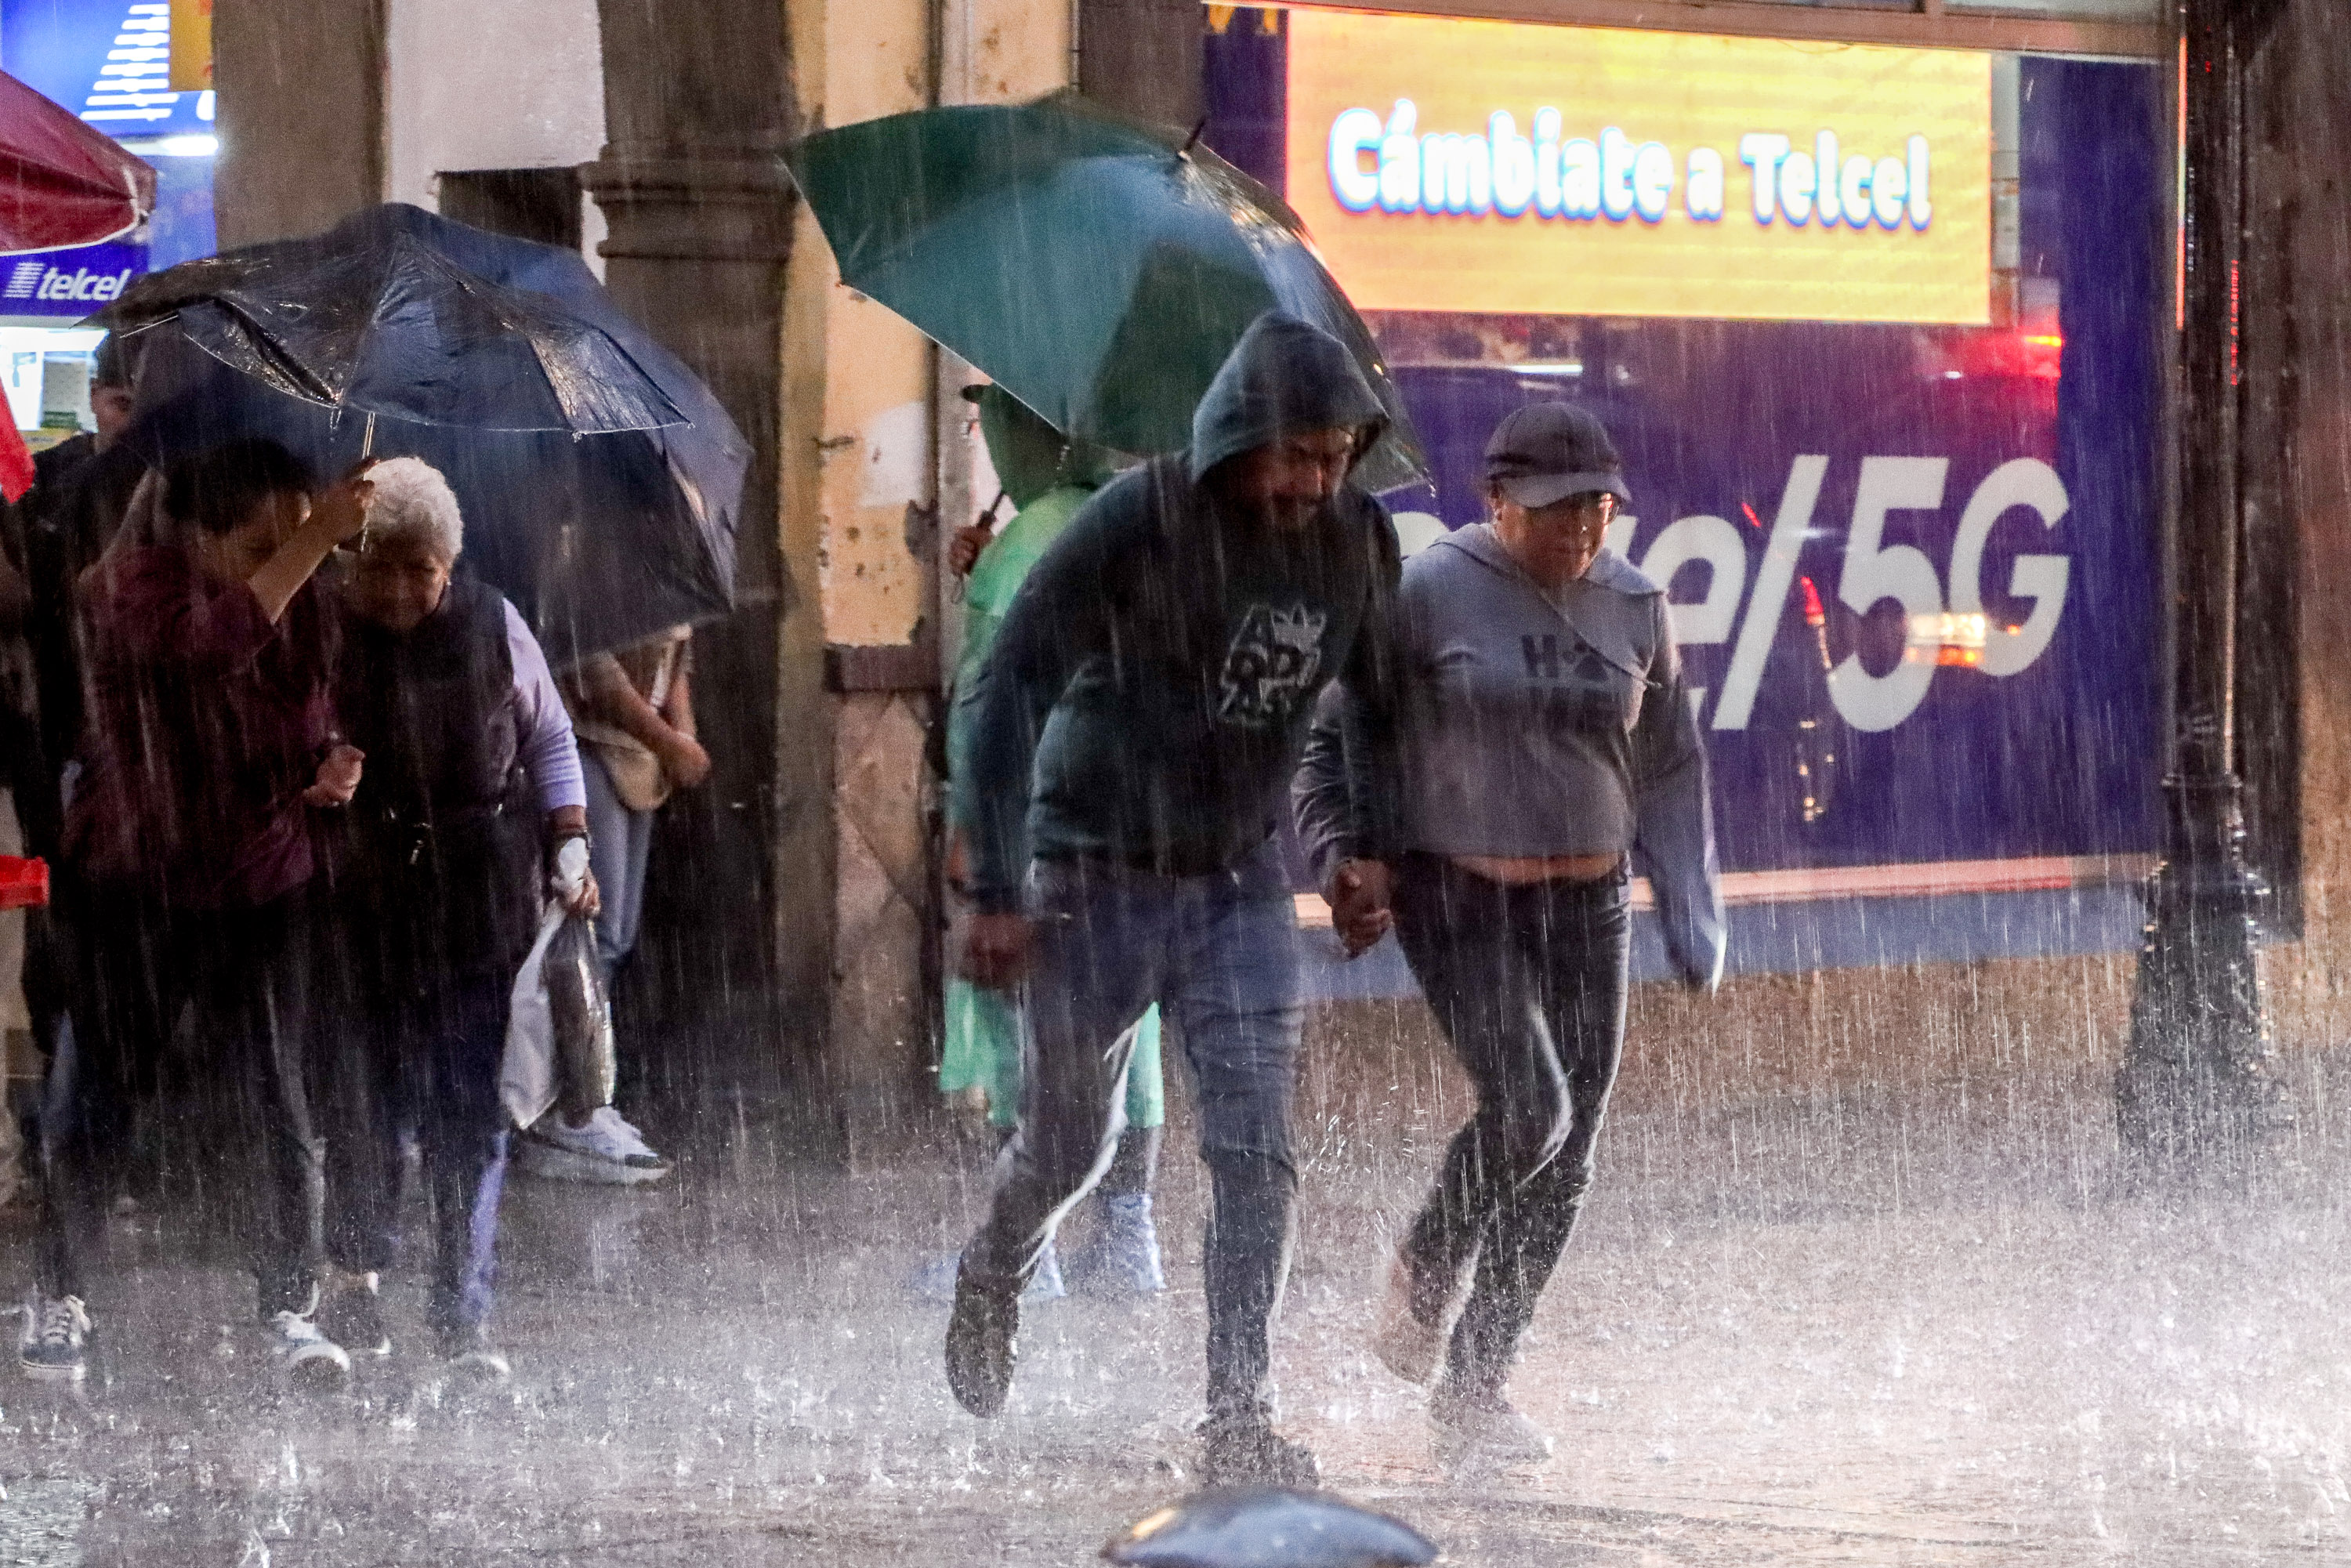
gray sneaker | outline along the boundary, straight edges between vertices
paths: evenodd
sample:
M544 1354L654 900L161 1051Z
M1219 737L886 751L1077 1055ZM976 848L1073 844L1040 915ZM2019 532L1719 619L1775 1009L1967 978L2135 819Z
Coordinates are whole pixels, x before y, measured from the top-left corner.
M632 1186L659 1181L671 1173L671 1163L650 1148L638 1130L610 1105L597 1109L585 1125L574 1129L558 1113L550 1112L521 1134L519 1142L520 1165L528 1173L545 1178L596 1184Z
M78 1296L48 1298L35 1291L21 1307L22 1323L19 1344L19 1367L27 1377L47 1381L79 1380L86 1372L86 1343L90 1326L84 1304Z
M961 1254L951 1252L934 1257L916 1270L909 1284L915 1295L928 1301L949 1302L955 1299ZM1056 1243L1048 1241L1037 1269L1020 1297L1022 1303L1032 1306L1065 1298L1069 1293L1060 1269Z
M1458 1392L1449 1384L1439 1387L1430 1399L1429 1413L1435 1435L1435 1454L1443 1468L1503 1469L1517 1466L1538 1465L1549 1459L1553 1452L1553 1439L1499 1394Z
M1210 1416L1197 1427L1202 1440L1201 1481L1208 1488L1270 1487L1306 1491L1319 1488L1320 1471L1315 1457L1305 1445L1279 1435L1262 1414L1234 1416Z

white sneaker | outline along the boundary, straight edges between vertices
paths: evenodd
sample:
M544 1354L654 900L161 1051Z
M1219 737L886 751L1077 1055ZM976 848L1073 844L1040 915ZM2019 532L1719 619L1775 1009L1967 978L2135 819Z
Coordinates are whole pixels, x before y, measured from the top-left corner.
M272 1356L293 1383L319 1391L340 1387L349 1375L351 1364L348 1353L318 1327L314 1317L320 1295L315 1284L304 1311L283 1310L271 1316L264 1326L270 1338Z
M37 1291L27 1297L21 1309L23 1323L19 1343L19 1368L30 1378L46 1381L70 1381L81 1379L86 1370L86 1342L90 1326L83 1302L77 1297L47 1298Z
M524 1132L521 1145L523 1167L533 1175L554 1179L620 1185L634 1185L657 1181L670 1173L672 1164L648 1147L638 1130L611 1106L597 1109L584 1126L573 1128L552 1111Z

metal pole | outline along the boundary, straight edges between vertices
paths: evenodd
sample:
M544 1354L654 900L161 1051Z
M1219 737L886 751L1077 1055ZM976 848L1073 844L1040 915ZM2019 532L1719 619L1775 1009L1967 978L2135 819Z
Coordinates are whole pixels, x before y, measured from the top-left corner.
M2116 1088L2119 1124L2126 1147L2151 1161L2198 1160L2254 1146L2286 1118L2256 957L2255 916L2266 889L2245 860L2240 781L2234 768L2234 635L2242 501L2241 260L2245 243L2245 63L2274 6L2266 0L2180 0L2185 75L2184 321L2179 342L2178 485L2172 599L2173 734L2168 777L2166 855L2147 886L2148 918L2136 982L2128 1042Z

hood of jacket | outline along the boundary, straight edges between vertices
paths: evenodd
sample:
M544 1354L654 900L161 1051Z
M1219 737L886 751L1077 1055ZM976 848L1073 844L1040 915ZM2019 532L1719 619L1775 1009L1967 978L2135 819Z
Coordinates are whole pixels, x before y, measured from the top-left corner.
M1350 350L1329 332L1296 318L1270 310L1253 321L1228 357L1196 409L1188 456L1190 476L1196 482L1220 463L1293 432L1334 428L1356 429L1358 458L1384 429L1386 415Z
M1637 676L1642 665L1635 643L1651 612L1632 602L1664 593L1662 588L1608 548L1600 549L1582 581L1611 591L1617 599L1581 597L1573 611L1559 601L1562 596L1545 595L1518 563L1489 523L1462 528L1433 542L1424 554L1447 550L1523 587L1544 601L1604 657Z

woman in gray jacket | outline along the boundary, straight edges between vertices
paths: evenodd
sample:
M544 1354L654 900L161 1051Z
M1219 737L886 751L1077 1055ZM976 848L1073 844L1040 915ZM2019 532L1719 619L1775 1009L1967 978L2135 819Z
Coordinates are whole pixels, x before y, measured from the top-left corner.
M1538 1460L1551 1443L1502 1394L1519 1339L1562 1250L1593 1173L1596 1139L1620 1059L1625 1012L1631 866L1635 860L1656 891L1669 953L1685 983L1705 991L1719 981L1724 940L1702 745L1659 588L1601 545L1617 505L1628 499L1617 453L1596 418L1567 403L1519 409L1497 428L1486 449L1491 520L1439 539L1405 564L1395 624L1393 711L1373 712L1369 695L1350 690L1325 705L1294 792L1301 828L1351 955L1370 946L1393 923L1416 979L1478 1092L1478 1111L1453 1138L1437 1182L1397 1250L1374 1350L1393 1372L1416 1384L1445 1375L1430 1403L1442 1458Z

